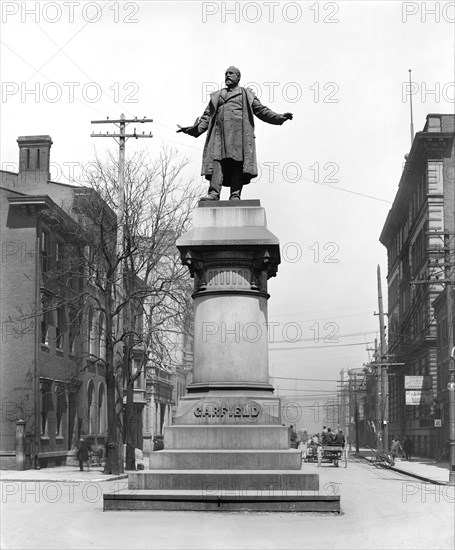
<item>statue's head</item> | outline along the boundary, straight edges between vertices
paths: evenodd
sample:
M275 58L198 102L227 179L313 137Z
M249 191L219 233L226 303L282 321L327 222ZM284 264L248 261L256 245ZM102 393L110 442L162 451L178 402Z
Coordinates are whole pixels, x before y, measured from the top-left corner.
M229 66L225 73L225 83L228 88L233 88L237 86L240 80L241 76L240 70L233 66Z

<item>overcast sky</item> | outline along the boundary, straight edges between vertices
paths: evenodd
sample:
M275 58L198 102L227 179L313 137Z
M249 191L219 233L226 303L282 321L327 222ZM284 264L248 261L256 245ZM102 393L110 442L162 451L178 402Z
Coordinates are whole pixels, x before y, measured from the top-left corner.
M204 112L209 93L222 85L226 67L236 64L242 72L241 85L252 87L263 103L279 113L293 112L294 120L275 127L256 120L256 145L262 176L244 189L243 198L259 199L267 214L268 226L281 242L282 261L277 278L270 281L269 319L276 324L270 349L270 365L279 393L309 408L314 402L323 403L335 389L340 370L362 367L378 333L376 268L381 265L383 290L386 298L386 252L378 239L397 189L405 154L410 149L410 112L404 88L412 68L414 121L416 131L422 131L427 113L450 113L454 107L454 2L250 2L243 4L232 2L10 2L2 2L1 79L1 168L17 171L18 135L49 134L54 142L51 153L53 179L61 181L81 174L81 167L98 154L117 147L112 139L91 139L91 120L135 116L153 118L154 122L137 129L153 132L154 139L127 141L127 154L146 148L152 157L163 143L177 148L191 160L186 175L199 177L205 135L197 139L176 133L177 124L189 125ZM311 427L313 412L307 411L296 425ZM318 378L329 381L289 380L285 378Z

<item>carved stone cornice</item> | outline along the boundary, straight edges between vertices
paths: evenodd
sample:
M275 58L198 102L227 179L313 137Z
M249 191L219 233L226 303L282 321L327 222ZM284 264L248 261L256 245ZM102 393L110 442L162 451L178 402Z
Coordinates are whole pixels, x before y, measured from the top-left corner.
M273 257L267 249L260 250L239 251L238 255L232 254L222 254L218 255L202 251L194 252L187 250L182 256L182 263L188 267L192 278L195 280L194 288L196 293L208 290L233 290L233 286L244 292L247 286L254 291L267 292L267 279L276 276L278 263L277 259Z

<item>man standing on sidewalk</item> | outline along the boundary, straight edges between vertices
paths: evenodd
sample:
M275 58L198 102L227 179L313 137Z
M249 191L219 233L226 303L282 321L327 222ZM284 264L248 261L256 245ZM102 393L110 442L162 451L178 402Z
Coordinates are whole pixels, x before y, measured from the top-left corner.
M89 455L92 451L91 447L86 441L84 437L81 437L77 445L77 457L79 464L80 471L83 471L83 463L88 462L88 470L90 470Z
M403 444L403 448L405 455L406 460L411 461L411 457L413 448L413 443L409 435L407 435L405 440Z
M391 450L392 456L394 460L399 456L400 450L403 454L403 450L402 446L399 441L398 437L394 437L392 441Z

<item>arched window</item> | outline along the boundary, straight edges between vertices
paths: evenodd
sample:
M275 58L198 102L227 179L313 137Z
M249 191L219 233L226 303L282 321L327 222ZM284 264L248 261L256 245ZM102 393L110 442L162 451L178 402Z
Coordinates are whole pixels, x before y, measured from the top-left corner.
M101 360L105 360L106 356L105 335L105 322L104 313L101 312L99 315L98 330L99 353L99 357Z
M65 388L63 385L57 384L55 388L56 398L56 436L63 436L64 434L63 429L65 416L67 409L67 402Z
M98 390L98 416L97 414L98 422L98 434L103 434L107 433L107 408L105 391L104 382L100 382Z
M94 317L93 308L90 308L88 312L88 351L91 356L93 352L94 340L94 336L93 332L94 328Z
M96 412L94 394L94 385L91 379L88 384L87 401L87 409L88 431L89 434L93 434L95 431Z

